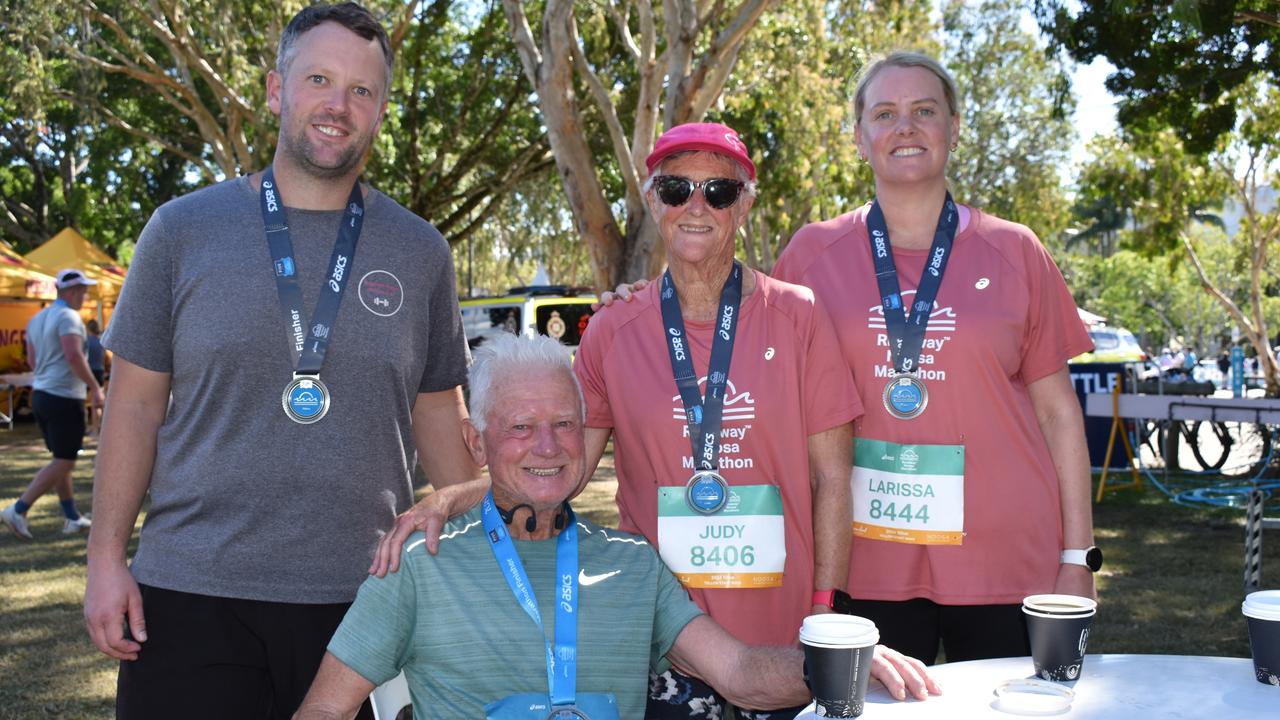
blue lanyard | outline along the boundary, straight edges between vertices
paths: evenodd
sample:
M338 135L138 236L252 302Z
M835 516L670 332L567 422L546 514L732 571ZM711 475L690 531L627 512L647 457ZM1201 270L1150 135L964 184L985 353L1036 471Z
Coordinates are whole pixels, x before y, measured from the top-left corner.
M694 461L700 470L716 471L724 398L741 301L742 267L735 261L722 290L708 369L705 398L699 390L697 374L692 363L690 345L672 278L669 270L662 276L661 307L672 371L685 409Z
M566 506L567 526L558 536L556 550L556 579L555 648L548 642L536 598L513 542L497 510L490 490L482 502L482 521L494 555L507 582L520 605L538 627L544 639L550 700L553 707L574 705L576 700L576 663L578 584L578 536L576 519L571 509Z
M958 225L958 211L948 191L941 211L927 261L917 288L917 292L909 316L904 316L902 298L889 240L887 225L878 201L873 202L867 217L872 256L888 335L890 339L894 368L899 373L910 373L916 370L933 304L936 298L949 257Z
M358 181L354 184L341 222L320 296L309 328L304 313L302 292L297 281L296 265L287 220L273 172L270 166L263 176L260 195L262 212L281 308L295 358L296 373L318 375L321 368L347 282L353 270L352 263L362 227L364 204Z

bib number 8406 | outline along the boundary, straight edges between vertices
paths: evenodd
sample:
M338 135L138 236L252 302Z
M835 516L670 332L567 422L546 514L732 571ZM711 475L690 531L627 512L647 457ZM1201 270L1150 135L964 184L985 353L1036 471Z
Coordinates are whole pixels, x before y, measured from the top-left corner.
M899 508L895 507L895 503L891 502L886 506L878 499L872 499L869 506L869 515L871 519L882 519L895 520L909 523L915 521L928 524L929 519L928 504L921 505L918 510L913 511L912 504L908 503Z
M752 545L737 546L733 545L717 546L711 547L709 551L703 546L695 545L690 548L690 564L696 567L702 567L708 564L716 566L736 567L740 565L744 567L752 566L755 562L755 551Z

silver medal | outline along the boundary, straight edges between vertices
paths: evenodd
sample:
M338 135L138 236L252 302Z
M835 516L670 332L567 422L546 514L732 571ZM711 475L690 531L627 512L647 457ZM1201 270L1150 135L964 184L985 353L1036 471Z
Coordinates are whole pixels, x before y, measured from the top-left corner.
M899 374L890 379L883 392L883 403L885 408L893 417L903 420L913 419L923 413L928 403L928 391L923 381L913 374Z
M317 376L305 375L295 375L294 379L287 385L282 395L282 406L287 416L298 424L310 424L318 421L326 415L330 405L330 393Z

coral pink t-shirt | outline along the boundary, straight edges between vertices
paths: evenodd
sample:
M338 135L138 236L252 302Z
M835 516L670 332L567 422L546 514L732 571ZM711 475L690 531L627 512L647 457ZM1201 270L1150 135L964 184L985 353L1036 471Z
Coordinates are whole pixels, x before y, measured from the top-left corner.
M807 437L854 420L863 411L827 315L815 304L812 292L753 271L756 287L742 302L728 378L720 455L720 471L730 485L778 485L783 507L786 554L782 586L750 589L689 589L694 601L738 639L749 644L794 645L800 624L811 608L814 545ZM586 398L588 427L612 428L621 529L641 534L658 548L658 486L685 486L694 470L682 403L672 373L658 295L660 283L653 282L630 303L618 303L592 318L574 362ZM714 324L685 322L692 360L704 392Z
M866 411L855 424L856 437L902 444L964 445L963 538L962 545L921 545L854 537L848 591L858 599L901 600L919 597L954 605L1017 603L1028 594L1052 591L1059 565L1062 531L1058 480L1026 386L1064 368L1068 359L1093 347L1060 272L1041 243L1028 228L971 209L968 225L957 235L927 329L919 370L930 394L926 410L916 419L900 420L887 413L881 395L893 369L865 221L867 206L834 219L806 226L796 234L773 268L778 277L810 287L831 317ZM929 251L892 249L905 307L909 309Z

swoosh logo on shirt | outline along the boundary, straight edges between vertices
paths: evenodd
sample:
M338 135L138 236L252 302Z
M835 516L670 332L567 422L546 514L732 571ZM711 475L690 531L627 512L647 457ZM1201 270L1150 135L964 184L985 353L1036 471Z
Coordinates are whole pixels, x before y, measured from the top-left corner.
M596 584L604 580L614 576L620 574L621 570L617 570L607 573L595 575L587 575L584 570L580 570L578 581L580 586L588 586Z

